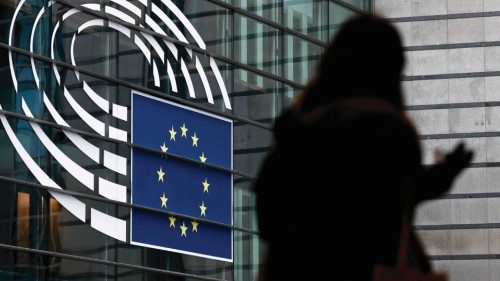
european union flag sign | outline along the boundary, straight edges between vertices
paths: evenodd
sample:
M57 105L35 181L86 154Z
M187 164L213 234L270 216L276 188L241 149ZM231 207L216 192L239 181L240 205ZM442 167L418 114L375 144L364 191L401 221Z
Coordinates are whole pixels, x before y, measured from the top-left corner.
M139 205L210 221L232 225L232 173L209 167L203 164L210 164L232 170L232 121L216 116L139 93L132 92L132 142L136 145L159 151L157 154L138 149L132 149L132 204ZM185 218L136 209L131 210L131 243L138 245L227 261L232 261L232 229L222 226ZM171 154L198 161L195 163L167 156Z

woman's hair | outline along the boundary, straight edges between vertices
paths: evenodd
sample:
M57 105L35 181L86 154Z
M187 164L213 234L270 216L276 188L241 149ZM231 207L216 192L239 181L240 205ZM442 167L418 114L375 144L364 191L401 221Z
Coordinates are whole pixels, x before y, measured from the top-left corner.
M375 97L386 101L397 108L403 109L403 102L400 84L401 75L404 64L403 48L399 34L393 26L386 20L370 14L363 14L355 17L345 23L339 31L323 55L318 71L317 77L310 84L301 105L301 111L309 111L335 100L350 97Z

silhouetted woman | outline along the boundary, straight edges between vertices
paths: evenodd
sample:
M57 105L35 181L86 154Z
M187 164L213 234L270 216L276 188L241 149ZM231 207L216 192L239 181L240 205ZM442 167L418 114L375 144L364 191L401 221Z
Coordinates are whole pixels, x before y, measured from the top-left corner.
M268 244L267 258L262 277L266 280L306 280L321 279L372 280L373 265L380 264L391 266L395 264L402 224L411 222L414 207L423 200L437 197L449 189L454 178L471 160L472 154L460 146L440 164L428 169L422 165L417 133L405 115L400 85L400 79L404 63L403 51L399 34L387 21L372 15L365 14L352 19L345 24L326 51L321 62L318 75L296 101L294 109L286 111L275 123L273 149L266 158L255 186L257 197L257 211L261 236ZM409 264L426 273L431 268L412 232L410 244Z

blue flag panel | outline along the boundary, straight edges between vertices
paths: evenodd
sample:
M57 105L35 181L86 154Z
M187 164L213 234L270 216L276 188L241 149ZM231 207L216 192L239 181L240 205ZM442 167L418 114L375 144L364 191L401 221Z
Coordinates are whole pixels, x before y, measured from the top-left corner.
M203 163L232 169L232 121L139 93L132 92L132 142L137 145L158 151L162 155L138 149L132 149L132 204L139 205L230 225L232 224L232 173L218 169L209 168ZM228 261L232 261L232 232L230 228L183 218L134 209L131 210L131 243L149 247ZM169 157L169 153L201 162L194 163Z

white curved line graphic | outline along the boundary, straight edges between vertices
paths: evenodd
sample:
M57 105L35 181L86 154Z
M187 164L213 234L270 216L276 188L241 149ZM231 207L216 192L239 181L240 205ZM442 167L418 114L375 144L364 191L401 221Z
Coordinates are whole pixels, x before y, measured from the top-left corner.
M168 0L162 0L162 1L168 9L170 9L174 14L177 17L190 33L197 43L202 49L206 49L206 45L201 37L197 31L192 24L182 12L172 1Z
M217 81L220 89L221 89L221 92L225 106L227 109L232 110L231 104L229 98L222 76L215 61L211 56L210 58L210 64L212 71L213 71Z
M73 8L71 9L65 13L64 13L62 17L62 21L64 21L69 17L77 13L81 12L80 10L76 8Z
M119 0L111 0L111 1L120 5L126 9L127 9L138 17L140 18L141 16L141 9L138 8L134 5L127 1Z
M152 36L146 33L141 32L142 36L148 41L155 51L160 58L162 62L165 62L165 55L163 50L157 40Z
M189 71L183 59L181 57L181 70L184 76L184 78L186 81L186 82L188 89L189 95L191 98L195 98L195 93L192 81L190 75Z
M71 41L70 52L71 61L72 65L76 67L76 64L74 54L74 45L76 38L76 33L74 33ZM79 82L80 78L78 70L75 69L74 72L76 77Z
M171 52L172 53L175 60L178 61L178 55L179 57L177 47L173 43L166 40L164 40L164 42L167 46L168 48Z
M158 6L153 3L151 3L152 11L154 13L158 16L173 33L177 39L183 42L188 44L189 43L187 39L184 35L174 23Z
M12 42L12 38L14 29L15 22L18 14L21 8L24 4L25 0L21 0L21 1L16 8L15 12L14 12L12 21L10 26L9 35L9 46L13 46ZM15 73L13 63L12 52L10 49L8 53L9 55L9 65L12 78L12 79L16 93L18 92L18 86L17 77Z
M127 187L123 185L117 184L115 183L102 178L99 178L98 182L99 190L99 194L109 199L118 201L123 202L127 202Z
M63 131L74 144L78 148L91 159L96 163L100 163L99 154L99 148L95 146L83 138L78 134L70 132L63 130ZM124 169L126 175L126 158L114 154L114 153L103 150L105 155L107 155L108 162L103 166L109 166L113 168L112 170L123 174ZM53 119L55 120L57 124L71 128L66 121L59 114L55 108L54 108L46 94L44 92L44 103ZM119 105L113 104L113 111L120 112L119 114L126 116L127 112L127 108ZM109 164L111 162L115 162L120 163L117 165ZM126 121L126 117L121 116ZM117 168L125 166L125 169L121 168Z
M142 52L146 58L149 64L151 64L151 53L148 48L142 40L136 35L134 37L134 42L139 48Z
M31 33L30 40L30 52L34 53L33 52L34 47L33 45L34 41L34 37L38 23L42 16L45 10L43 6L42 8L39 12L34 22ZM37 88L40 88L40 83L35 64L35 61L33 57L30 57L31 65L33 73L33 74Z
M199 34L194 27L173 2L162 0L162 1L184 25L201 48L206 49L206 45ZM152 6L153 12L161 19L180 41L188 43L187 39L178 28L159 7L154 4ZM229 98L221 75L216 65L215 70L213 66L211 65L222 93L223 98L226 108L231 109ZM185 77L190 97L196 97L190 76L186 74L187 67L181 63L181 69ZM146 24L150 26L155 32L166 36L166 33L146 14ZM113 0L138 16L140 15L140 10L126 1ZM143 36L148 40L164 62L164 53L160 49L154 40L151 40L152 36ZM209 101L214 99L211 91L207 91L208 82L205 75L199 72ZM171 41L163 40L175 58L178 59L178 52L176 47ZM174 92L177 92L177 86L174 78L171 74L171 65L167 65L167 71ZM117 24L115 29L119 30L127 36L129 36L129 30L121 25ZM121 12L115 9L109 7L109 13L119 17ZM78 12L78 10L71 10L62 16L64 20L71 15ZM98 9L99 4L84 4L87 8ZM155 77L155 86L159 86L159 77L155 75L157 70L153 69L153 73ZM192 50L186 48L186 49L192 58ZM125 17L127 22L131 22L131 17ZM146 6L147 1L138 1ZM81 25L78 32L81 32L83 25ZM75 72L79 80L79 73ZM110 28L114 25L110 23ZM111 10L118 11L117 13Z
M200 76L203 86L204 87L208 102L211 104L214 104L214 100L213 97L208 80L205 73L204 69L198 57L196 57L196 64L195 62L196 68Z
M153 72L154 84L156 87L160 87L160 81L158 68L155 61L153 61Z
M114 154L105 150L104 151L104 156L103 165L111 170L112 170L123 175L127 175L127 158Z
M60 24L59 20L56 24L52 33L51 40L51 59L55 59L54 45L55 37L56 34ZM60 85L60 77L56 64L52 63L52 66L55 77L58 84Z
M108 21L108 27L116 30L123 34L129 38L131 37L131 30L128 28L120 24L116 23L112 21Z
M155 32L160 34L164 36L167 36L165 32L163 30L152 18L147 15L145 15L145 18L146 24L150 26ZM168 41L164 40L163 40L172 54L177 61L178 57L178 51L176 46L172 43Z
M91 207L91 227L105 234L118 240L126 242L126 221L117 218L106 214L95 209Z
M6 118L3 114L0 114L0 120L3 125L5 130L7 134L16 151L28 168L29 170L41 184L47 186L59 189L63 189L58 185L41 169L24 148L15 134L11 127ZM85 223L86 217L86 208L85 204L73 197L65 194L61 194L56 192L49 191L50 194L64 207L71 213L76 217ZM1 105L0 109L2 109Z
M100 96L94 91L92 89L86 82L87 81L83 81L83 89L84 91L91 100L100 108L107 113L109 113L109 110L110 106L108 101Z
M64 95L70 105L80 118L90 127L96 132L102 136L106 135L105 134L105 124L94 117L90 114L76 102L65 86L64 87Z
M89 9L99 11L100 9L100 4L92 3L88 3L86 4L82 4L81 6Z
M127 121L128 117L127 116L128 109L127 107L116 104L113 103L112 108L112 115L115 117L124 121Z
M118 140L122 141L127 142L127 138L128 134L127 131L122 130L114 127L113 126L109 126L108 128L109 132L108 133L108 137Z
M77 30L78 31L78 35L82 31L90 27L97 26L104 26L104 22L106 22L102 19L92 19L94 20L90 20L79 26Z
M126 14L114 8L109 6L105 6L105 12L118 18L122 20L131 24L135 24L135 20L133 18Z
M65 134L73 143L76 147L96 163L100 163L99 148L95 146L83 138L78 134L64 130L63 131ZM58 124L63 126L70 127L66 121L62 118L54 107L45 93L43 93L44 97L43 96L45 106L46 106L51 116L56 122Z
M172 91L176 93L177 93L178 89L177 90L177 85L175 75L173 71L172 67L169 61L167 61L167 73L172 87Z
M65 169L76 179L85 186L90 189L94 191L94 175L86 170L84 169L64 154L47 136L39 125L39 124L33 122L29 122L33 130L39 139L45 147L50 153L61 165ZM26 116L33 118L34 117L24 99L22 98L22 108Z

